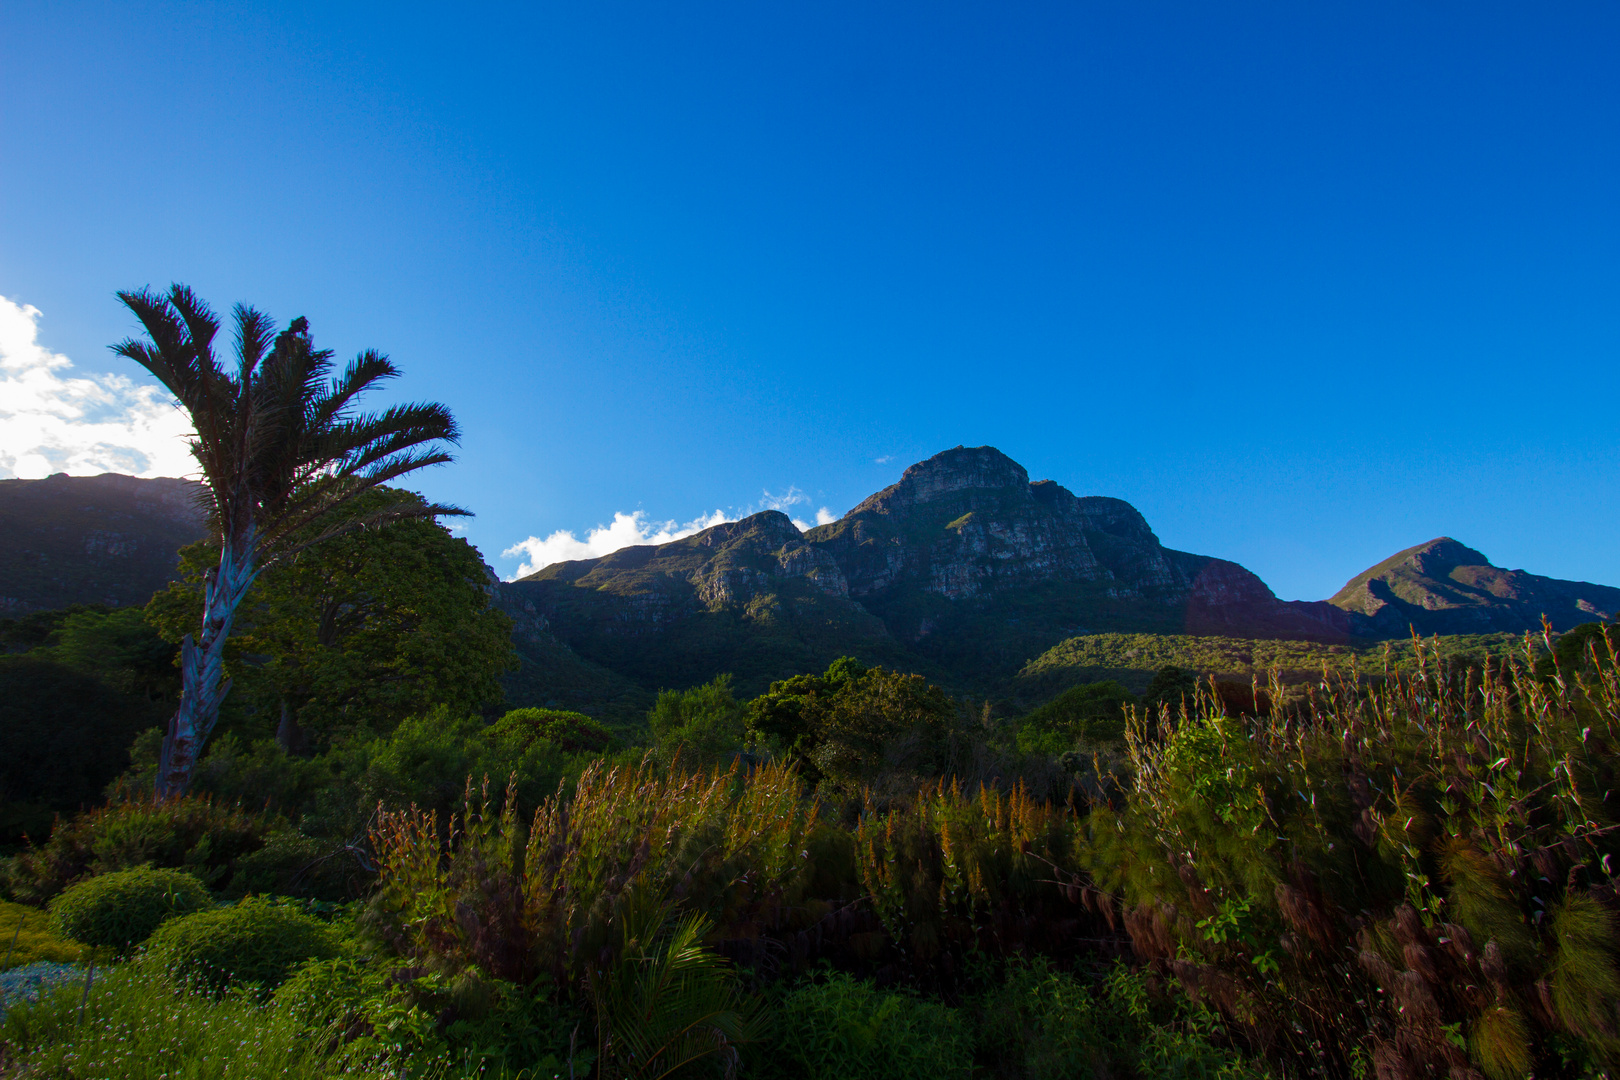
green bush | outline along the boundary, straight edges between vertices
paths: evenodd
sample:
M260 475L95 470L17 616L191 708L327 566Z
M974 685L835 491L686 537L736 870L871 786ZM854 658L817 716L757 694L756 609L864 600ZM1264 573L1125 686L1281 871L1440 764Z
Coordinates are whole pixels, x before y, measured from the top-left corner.
M253 814L199 795L163 801L144 795L118 801L58 823L45 844L19 852L10 862L3 887L13 899L38 905L45 903L79 878L147 865L186 870L205 883L216 887L228 881L237 858L262 847L269 832L285 823L273 816Z
M776 1029L780 1035L763 1065L765 1074L787 1080L820 1080L826 1076L845 1080L947 1080L972 1074L972 1028L954 1008L906 993L880 990L870 983L841 972L805 984L785 995L777 1011Z
M1308 714L1233 717L1206 694L1162 739L1133 743L1130 789L1116 805L1091 807L1082 859L1093 885L1114 896L1135 955L1157 965L1216 1008L1230 1031L1286 1068L1303 1070L1333 1047L1334 1077L1369 1071L1412 1077L1477 1070L1489 1078L1614 1072L1620 1064L1620 1037L1606 1018L1620 1010L1620 923L1615 916L1615 865L1620 856L1615 791L1620 790L1620 673L1602 666L1561 682L1537 677L1534 648L1516 662L1457 668L1424 648L1414 677L1388 670L1372 687L1346 682L1312 691Z
M0 971L41 962L54 963L72 963L79 960L86 950L80 944L64 940L51 932L49 913L37 909L0 900Z
M232 877L222 891L224 898L235 899L252 894L272 894L338 902L358 898L373 883L375 876L356 854L357 849L338 841L317 839L289 829L272 833L263 847L236 860Z
M1219 1045L1226 1033L1213 1011L1194 1002L1176 987L1157 991L1148 978L1119 964L1107 978L1094 983L1055 969L1043 958L1010 964L1004 979L981 996L978 1003L978 1056L994 1075L1022 1080L1062 1080L1084 1076L1145 1076L1235 1078L1265 1075L1262 1067Z
M190 874L177 870L140 867L92 877L67 889L51 904L51 929L57 934L94 947L109 947L121 952L145 941L166 921L211 907L213 899L206 887Z
M735 699L731 674L723 674L706 684L684 691L662 690L648 716L649 729L662 756L667 760L679 752L683 761L701 765L727 762L743 748L745 735L745 706Z
M610 749L614 741L613 735L605 727L581 713L554 709L527 707L508 711L487 730L486 736L495 741L511 736L519 736L524 746L542 738L566 752L602 753Z
M1080 746L1091 747L1102 744L1123 742L1125 730L1125 707L1137 705L1137 699L1118 682L1110 680L1071 688L1033 711L1020 724L1017 740L1020 751L1056 756Z
M868 787L884 794L913 793L922 781L950 772L959 716L957 702L919 675L866 666L849 657L841 657L819 675L806 674L771 683L769 690L749 703L745 720L751 743L793 762L811 782L827 781L829 789L857 793Z
M196 980L216 990L233 983L256 983L270 987L279 985L294 966L307 960L331 958L339 952L339 942L333 931L321 921L290 906L261 898L249 898L234 906L200 912L172 921L151 937L148 949L152 958L184 978Z

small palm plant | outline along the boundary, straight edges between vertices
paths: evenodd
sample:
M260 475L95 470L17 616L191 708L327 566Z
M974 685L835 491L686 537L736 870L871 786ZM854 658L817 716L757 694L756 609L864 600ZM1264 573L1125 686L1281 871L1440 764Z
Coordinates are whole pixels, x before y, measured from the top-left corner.
M213 346L221 325L209 307L184 286L175 285L165 294L146 289L117 294L146 329L148 340L127 339L112 350L144 367L175 395L195 426L191 446L207 489L206 506L221 549L220 563L207 579L200 636L182 641L182 697L163 742L156 786L160 797L184 793L230 684L221 678L223 651L238 606L263 568L335 534L404 518L466 513L458 508L426 503L404 493L339 523L329 516L332 510L409 472L453 460L441 444L459 441L452 414L441 404L402 404L377 413L358 413L355 402L364 392L399 373L386 357L372 350L361 353L334 379L331 351L314 349L305 318L296 319L278 334L269 315L238 304L233 311L235 373L222 368Z
M588 979L596 1007L602 1076L618 1079L661 1080L698 1065L718 1066L727 1078L736 1073L742 1047L761 1041L767 1021L759 1003L742 990L728 961L701 943L713 925L700 914L688 914L669 924L667 906L632 897L621 924L621 945L611 963L591 972Z

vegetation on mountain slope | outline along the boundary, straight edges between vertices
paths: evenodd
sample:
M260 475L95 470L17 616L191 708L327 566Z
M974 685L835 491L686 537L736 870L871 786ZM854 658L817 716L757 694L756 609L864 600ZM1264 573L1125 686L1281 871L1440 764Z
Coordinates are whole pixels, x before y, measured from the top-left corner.
M1291 640L1157 634L1087 634L1069 638L1026 663L1012 682L1011 700L1021 703L1038 703L1070 686L1113 680L1135 693L1142 693L1160 670L1168 665L1203 676L1229 677L1247 684L1253 678L1265 683L1274 672L1286 688L1320 682L1325 672L1337 677L1380 672L1386 662L1398 670L1412 670L1418 647L1411 641L1349 644ZM1421 646L1430 654L1455 663L1480 664L1487 657L1521 653L1525 638L1519 633L1443 636Z

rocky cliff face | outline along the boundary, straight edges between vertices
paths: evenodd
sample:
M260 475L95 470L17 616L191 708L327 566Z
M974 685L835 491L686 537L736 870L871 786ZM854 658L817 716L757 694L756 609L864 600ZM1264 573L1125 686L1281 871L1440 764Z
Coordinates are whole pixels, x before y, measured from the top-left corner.
M173 578L179 547L202 538L206 528L195 500L202 485L178 479L142 479L116 474L78 478L59 474L40 480L0 480L0 615L64 607L74 603L95 603L116 606L141 604Z
M1484 554L1448 537L1441 537L1398 553L1353 578L1328 603L1350 614L1353 631L1368 637L1405 637L1415 629L1419 634L1458 634L1536 631L1544 614L1557 631L1566 631L1581 623L1613 620L1620 611L1620 589L1547 577L1495 567Z
M992 447L958 447L910 467L898 482L866 499L838 521L801 534L784 515L770 511L666 545L632 548L595 560L557 564L503 589L544 615L560 637L589 658L610 667L641 669L706 640L707 674L681 662L663 668L667 686L722 670L757 669L773 678L849 651L946 672L970 684L984 684L1069 635L1113 629L1341 639L1350 618L1336 607L1280 603L1259 578L1234 563L1164 548L1140 513L1121 499L1077 496L1051 480L1031 482L1024 468ZM753 665L763 648L776 659Z

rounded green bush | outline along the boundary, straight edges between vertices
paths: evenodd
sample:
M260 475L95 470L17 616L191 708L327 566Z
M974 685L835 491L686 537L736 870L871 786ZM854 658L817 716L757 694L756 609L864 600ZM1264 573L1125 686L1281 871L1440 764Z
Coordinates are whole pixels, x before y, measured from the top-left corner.
M95 947L110 947L122 953L148 939L166 920L204 910L213 904L212 894L195 876L179 870L141 867L96 876L75 884L59 895L50 905L52 930L58 935Z
M838 1077L842 1080L965 1080L972 1072L972 1032L960 1013L944 1004L902 992L885 991L842 972L806 983L783 996L777 1019L778 1039L765 1074L781 1080L809 1080L820 1077Z
M219 990L232 983L258 983L268 988L279 985L293 968L306 960L331 958L339 953L339 942L333 931L319 920L295 909L256 896L231 907L199 912L167 923L149 940L149 956L182 977L194 979Z

